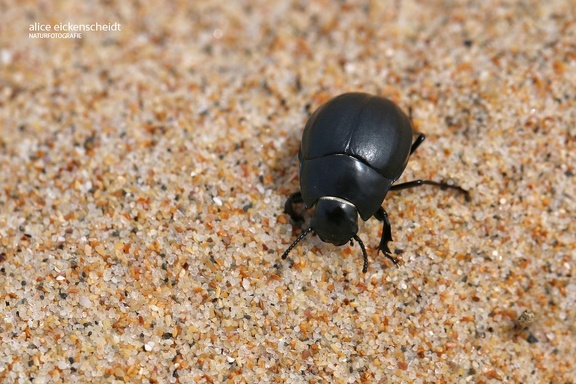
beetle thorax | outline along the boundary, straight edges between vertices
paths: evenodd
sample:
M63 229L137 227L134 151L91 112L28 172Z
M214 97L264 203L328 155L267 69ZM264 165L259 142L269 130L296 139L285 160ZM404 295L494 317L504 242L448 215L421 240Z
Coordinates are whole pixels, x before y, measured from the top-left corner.
M310 226L322 241L338 245L345 245L357 233L358 229L357 219L358 215L356 207L348 201L337 197L328 196L326 197L321 197L317 202Z

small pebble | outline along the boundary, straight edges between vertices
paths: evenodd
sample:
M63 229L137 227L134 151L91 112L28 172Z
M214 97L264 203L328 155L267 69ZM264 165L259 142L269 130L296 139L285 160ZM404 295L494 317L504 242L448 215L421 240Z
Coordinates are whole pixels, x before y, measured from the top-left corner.
M528 310L524 310L519 317L516 322L516 328L520 330L523 330L527 328L533 323L535 318L535 314L532 312Z

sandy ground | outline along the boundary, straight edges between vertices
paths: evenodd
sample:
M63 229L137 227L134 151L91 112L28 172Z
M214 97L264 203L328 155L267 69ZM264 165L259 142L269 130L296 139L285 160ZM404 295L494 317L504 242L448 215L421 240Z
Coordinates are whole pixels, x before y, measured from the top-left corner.
M159 2L114 1L0 2L0 381L4 383L114 382L189 383L323 382L406 383L574 383L576 378L575 187L576 143L576 4L572 1L313 1ZM419 178L455 182L472 193L470 203L454 192L427 187L388 194L384 204L392 224L394 242L389 245L402 262L395 267L377 251L382 226L374 219L360 223L359 234L371 255L367 274L363 274L359 246L336 247L310 235L283 261L279 257L305 226L296 226L282 210L287 197L299 188L297 153L303 128L310 112L332 97L352 90L387 96L411 114L416 129L428 135L398 182ZM516 321L525 310L535 315L533 321Z

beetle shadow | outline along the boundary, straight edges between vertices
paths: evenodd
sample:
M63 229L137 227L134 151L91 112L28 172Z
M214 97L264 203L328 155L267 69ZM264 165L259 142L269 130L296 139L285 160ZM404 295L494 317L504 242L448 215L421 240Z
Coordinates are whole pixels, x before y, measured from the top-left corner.
M272 186L277 193L287 198L293 193L299 191L299 165L298 154L300 146L302 129L287 131L285 144L277 149L273 165L269 170L272 176Z
M280 206L276 208L278 215L284 214L287 221L292 227L292 236L298 234L309 227L312 212L314 208L306 209L305 204L301 201L292 200L293 194L300 191L300 163L298 158L301 142L301 138L304 126L300 128L296 128L286 132L285 141L275 152L276 158L273 159L272 165L268 169L272 177L272 182L268 187L274 190L276 194L280 196L282 202Z

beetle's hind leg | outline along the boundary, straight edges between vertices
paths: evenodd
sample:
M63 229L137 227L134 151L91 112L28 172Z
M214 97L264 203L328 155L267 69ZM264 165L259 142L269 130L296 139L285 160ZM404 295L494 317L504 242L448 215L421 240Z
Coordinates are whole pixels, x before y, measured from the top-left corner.
M414 180L412 181L406 182L399 184L393 185L390 189L390 191L396 191L420 186L425 185L431 185L439 187L443 189L452 189L464 194L466 201L470 201L470 196L469 192L460 187L456 185L441 182L437 182L429 180ZM411 156L416 150L425 140L425 135L422 133L417 133L417 137L411 145L410 154Z
M386 212L381 206L374 215L375 218L380 221L383 222L383 226L381 240L379 246L379 250L390 260L395 264L398 264L398 259L394 258L391 254L391 252L388 246L388 242L393 241L391 233L391 226Z
M300 191L292 194L286 201L284 209L284 213L288 214L295 223L300 224L304 222L304 219L302 215L294 209L294 204L300 204L304 202Z
M420 145L424 142L425 138L425 135L422 133L417 133L417 137L415 141L412 143L410 151L410 155L412 155Z

